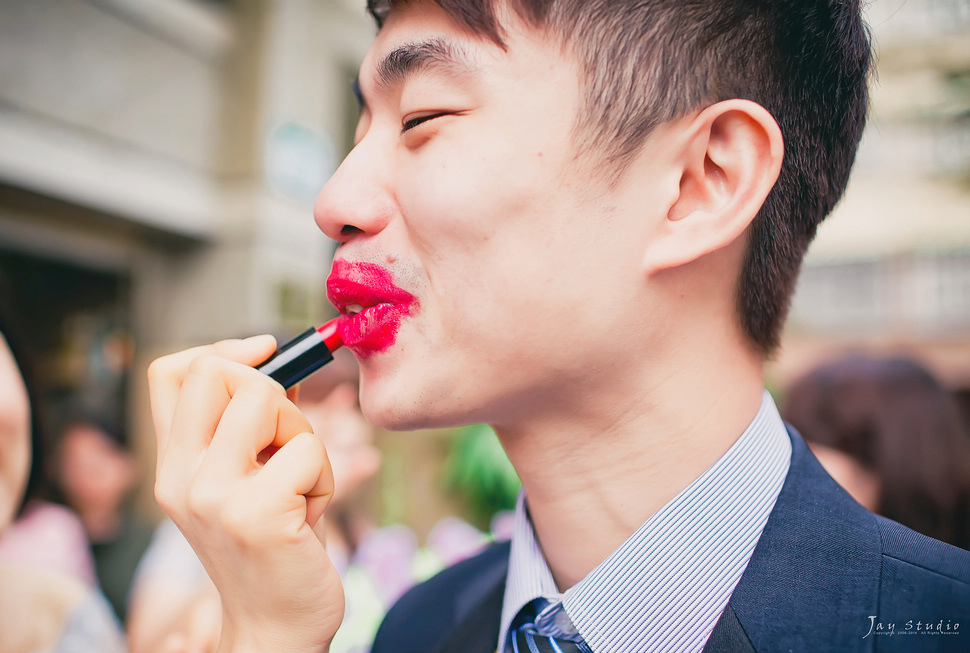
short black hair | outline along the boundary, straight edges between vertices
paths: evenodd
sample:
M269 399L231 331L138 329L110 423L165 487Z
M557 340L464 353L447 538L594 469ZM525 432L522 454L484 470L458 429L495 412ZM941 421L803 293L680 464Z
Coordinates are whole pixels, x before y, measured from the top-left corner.
M747 255L738 280L736 303L740 323L752 347L766 358L778 347L803 257L821 222L843 194L866 120L872 53L868 28L862 19L860 0L448 0L432 0L460 24L503 47L503 29L496 14L500 5L510 7L525 23L558 36L583 67L586 108L576 130L581 150L600 154L621 171L656 126L719 101L737 98L754 101L769 111L779 125L786 147L779 178L750 229ZM368 0L368 8L380 26L393 7L409 4L410 0Z

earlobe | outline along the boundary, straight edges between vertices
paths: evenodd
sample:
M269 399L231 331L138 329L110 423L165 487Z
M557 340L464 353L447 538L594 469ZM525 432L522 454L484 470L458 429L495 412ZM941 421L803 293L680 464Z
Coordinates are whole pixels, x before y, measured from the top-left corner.
M742 236L759 211L779 175L784 149L780 128L768 111L756 103L744 100L727 100L713 105L702 111L685 126L682 154L678 160L682 168L678 197L668 210L667 217L650 242L644 256L645 271L649 274L684 265L728 246Z

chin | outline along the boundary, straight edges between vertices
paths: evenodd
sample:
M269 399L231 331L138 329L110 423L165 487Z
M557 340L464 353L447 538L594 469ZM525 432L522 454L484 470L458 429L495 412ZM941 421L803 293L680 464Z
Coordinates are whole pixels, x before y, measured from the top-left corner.
M413 401L408 398L401 385L386 378L374 379L362 369L360 384L360 407L365 418L376 427L393 431L404 431L424 428L427 421L426 412L416 408Z
M362 397L361 402L361 409L365 417L370 423L379 428L391 431L411 431L426 428L427 421L425 416L414 410L407 410L398 405L390 405L366 401Z
M453 427L467 424L471 422L456 415L444 414L437 410L429 410L429 406L420 402L411 402L394 399L387 401L382 401L375 399L368 399L362 391L361 400L361 409L366 419L376 427L391 431L409 431Z
M473 423L472 416L455 409L454 398L440 392L441 388L427 388L420 379L384 378L375 380L362 373L360 387L360 406L365 417L373 426L392 431L411 431L415 430L453 427Z

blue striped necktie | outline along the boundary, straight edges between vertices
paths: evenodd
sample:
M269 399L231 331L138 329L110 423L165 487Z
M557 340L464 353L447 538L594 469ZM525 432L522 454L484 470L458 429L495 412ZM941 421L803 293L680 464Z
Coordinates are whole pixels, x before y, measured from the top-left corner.
M560 638L539 634L536 629L535 622L538 610L536 604L544 599L536 599L522 608L513 620L509 632L509 645L506 649L506 653L592 653L591 649L583 642L576 642Z

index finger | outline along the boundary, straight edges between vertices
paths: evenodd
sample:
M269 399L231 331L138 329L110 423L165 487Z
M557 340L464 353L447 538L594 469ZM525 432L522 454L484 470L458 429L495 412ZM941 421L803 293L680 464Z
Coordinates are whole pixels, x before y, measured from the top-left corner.
M211 354L236 362L252 365L260 363L272 354L276 346L275 338L267 335L260 335L241 340L225 340L214 344L195 347L165 356L153 361L148 370L149 393L159 457L163 451L171 430L172 422L181 389L191 363L200 356Z

